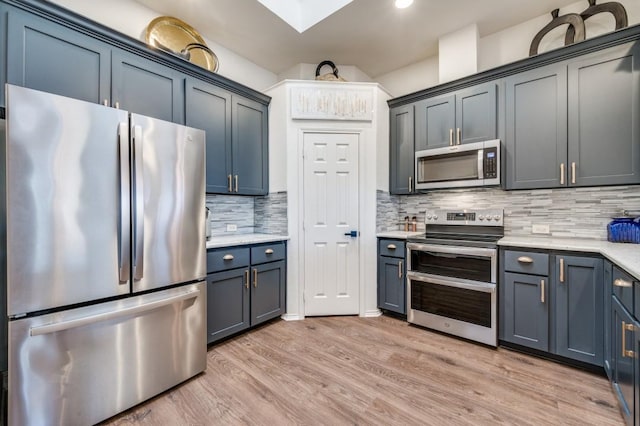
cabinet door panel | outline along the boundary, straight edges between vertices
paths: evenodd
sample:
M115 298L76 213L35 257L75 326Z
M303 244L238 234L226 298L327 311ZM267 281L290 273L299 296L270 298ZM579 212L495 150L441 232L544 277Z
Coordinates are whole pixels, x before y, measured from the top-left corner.
M7 79L9 83L90 102L97 103L109 102L111 51L109 46L92 38L43 19L12 9L8 15L7 37L12 42L7 45ZM2 89L2 100L4 105L4 88Z
M416 151L427 149L449 146L450 142L451 132L454 132L453 138L455 142L455 95L448 95L422 101L416 104L416 140L415 147Z
M538 276L510 273L504 273L504 291L502 295L504 306L504 315L503 322L504 332L503 336L504 340L543 351L548 351L549 332L548 289L548 278ZM542 283L544 280L544 288Z
M639 48L636 43L626 45L591 55L569 65L569 165L576 164L575 186L586 186L639 183L640 179L640 59Z
M186 83L186 114L185 121L187 126L193 127L205 130L206 134L206 193L214 193L229 194L229 183L228 176L232 174L231 155L231 94L226 91L212 85L189 78Z
M254 326L270 319L278 317L284 313L285 305L285 265L284 261L275 262L259 265L252 267L251 288L251 325Z
M491 83L467 89L456 93L456 131L460 128L460 143L463 144L496 139L497 135L497 108L496 103L497 89L495 83Z
M175 122L180 124L184 123L184 88L181 77L171 69L155 62L121 51L113 51L112 82L112 104L118 103L119 108L132 112L167 121Z
M506 160L506 189L548 188L560 186L560 166L564 162L566 172L567 146L567 74L566 65L560 64L540 68L512 76L506 79L506 139L505 144L507 152ZM568 181L564 179L565 186Z
M380 256L378 262L378 304L379 308L402 314L406 314L405 268L404 259Z
M628 424L633 424L634 412L634 360L632 356L625 351L633 349L635 340L635 332L625 328L637 326L628 312L620 303L616 297L612 295L612 314L611 331L613 347L612 356L612 375L613 387L620 404L622 414Z
M556 256L555 264L557 273L554 285L556 298L555 309L556 353L560 355L599 366L603 365L604 342L603 335L603 270L602 259L570 256ZM560 271L561 261L564 271ZM562 282L558 276L562 276Z
M238 189L233 192L242 195L266 195L268 190L268 111L266 106L234 95L232 102L233 131L232 136L232 166L234 177L238 179Z
M400 195L410 194L412 189L409 185L413 182L415 170L414 127L414 105L408 105L391 109L390 114L391 123L390 124L390 193Z
M207 342L210 343L248 328L250 324L250 312L249 308L250 296L246 281L248 268L233 270L212 274L207 277Z

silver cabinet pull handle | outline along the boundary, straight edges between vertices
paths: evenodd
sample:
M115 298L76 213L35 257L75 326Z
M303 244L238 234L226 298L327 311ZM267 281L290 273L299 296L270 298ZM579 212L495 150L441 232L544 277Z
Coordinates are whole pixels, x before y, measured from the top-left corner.
M248 289L249 287L249 283L250 279L249 276L249 270L247 269L244 274L245 276L245 288Z
M562 163L560 165L560 185L564 185L565 183L565 165L566 164Z
M120 108L119 102L115 102L115 108L118 109Z
M235 175L235 179L234 177L235 183L235 192L237 193L239 189L238 179L238 175Z
M108 100L106 99L103 100L103 105L106 106L108 106Z
M408 181L408 191L409 193L413 192L413 177L411 176L409 176Z
M571 167L572 178L571 179L571 183L574 184L576 183L576 163L574 162L572 162Z
M265 254L269 255L274 253L274 250L270 248L265 250Z
M258 271L255 267L253 270L254 280L253 282L254 288L257 288L258 284Z
M223 260L227 261L235 259L233 258L235 257L231 254L227 254L223 256Z
M541 280L540 285L540 297L541 303L545 303L545 280Z
M395 250L397 248L395 244L388 244L387 247L388 250Z
M632 324L627 324L626 322L622 321L622 328L621 332L622 332L621 340L622 352L621 350L622 357L625 357L634 358L634 351L632 350L627 350L626 347L626 331L634 331L634 325Z
M559 264L560 262L559 280L562 284L564 281L564 259L562 258L560 258Z
M460 145L461 143L461 128L457 128L457 145Z
M228 192L233 192L232 181L232 176L230 173L228 176Z
M614 279L613 285L617 287L627 288L632 286L632 283L628 281L621 279L616 279L615 281Z
M449 146L453 146L453 129L450 129L449 138Z
M527 264L533 263L533 259L531 257L527 256L521 256L516 260L521 263L529 263Z
M401 260L399 260L398 267L398 278L401 279L402 279L403 275L403 261Z

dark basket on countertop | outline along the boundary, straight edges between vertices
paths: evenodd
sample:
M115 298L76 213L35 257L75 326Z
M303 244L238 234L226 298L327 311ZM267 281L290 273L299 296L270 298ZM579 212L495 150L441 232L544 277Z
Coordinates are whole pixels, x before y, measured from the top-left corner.
M623 217L621 218L614 218L607 226L608 241L612 242L640 244L640 217L636 218L630 217Z

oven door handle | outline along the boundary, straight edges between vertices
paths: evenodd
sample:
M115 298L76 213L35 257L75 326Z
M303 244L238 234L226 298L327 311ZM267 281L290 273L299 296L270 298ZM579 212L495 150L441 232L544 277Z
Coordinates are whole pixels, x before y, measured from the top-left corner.
M461 280L454 281L441 278L430 275L423 274L412 271L407 271L407 278L410 280L414 280L422 282L458 288L489 293L496 293L496 285L491 283L472 282Z
M441 253L457 255L468 255L486 257L490 257L492 258L496 256L496 249L490 248L471 247L451 246L429 244L413 243L407 243L407 250L422 251L426 251L435 254Z

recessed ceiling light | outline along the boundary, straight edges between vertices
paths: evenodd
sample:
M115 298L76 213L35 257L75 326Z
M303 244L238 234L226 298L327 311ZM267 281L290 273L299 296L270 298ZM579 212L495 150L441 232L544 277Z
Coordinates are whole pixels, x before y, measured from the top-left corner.
M413 0L395 0L395 6L400 9L409 7L413 2Z

